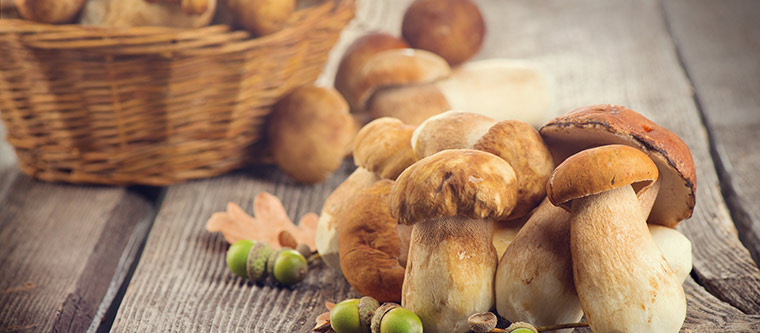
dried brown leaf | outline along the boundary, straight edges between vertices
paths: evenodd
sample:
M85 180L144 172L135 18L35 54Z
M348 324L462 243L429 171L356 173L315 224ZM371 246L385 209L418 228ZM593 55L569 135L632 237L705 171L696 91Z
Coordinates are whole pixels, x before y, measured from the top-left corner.
M302 217L298 227L290 220L281 202L277 197L262 191L254 200L254 216L248 215L241 207L234 203L228 203L226 211L214 213L207 222L206 229L210 232L221 232L228 243L232 244L240 240L247 239L262 241L266 242L275 249L280 247L279 236L281 232L286 231L295 239L296 243L304 243L312 249L316 249L315 242L316 228L319 217L314 213L308 213Z

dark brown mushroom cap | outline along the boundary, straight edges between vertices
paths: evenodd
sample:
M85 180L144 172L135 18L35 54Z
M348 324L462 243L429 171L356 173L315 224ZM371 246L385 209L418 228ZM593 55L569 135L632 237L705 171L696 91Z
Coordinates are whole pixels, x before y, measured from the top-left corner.
M399 223L410 224L423 220L460 215L475 219L501 220L510 214L516 203L517 191L516 178L512 167L504 160L490 153L467 149L455 149L442 151L418 161L403 172L398 178L391 191L390 204L391 214L399 218Z
M401 172L416 161L411 145L411 137L416 127L406 125L396 118L379 118L365 125L358 133L355 139L353 152L355 164L373 172L385 179L396 179Z
M510 215L509 219L519 218L529 213L545 196L545 185L554 169L554 164L550 153L538 132L531 126L525 122L514 120L506 120L498 123L490 128L486 134L475 144L474 149L485 151L501 157L511 165L515 172L517 178L518 192L517 205Z
M351 202L345 213L338 216L339 222L338 234L339 254L341 269L348 283L362 294L373 297L382 302L400 301L405 271L400 262L402 243L397 231L398 221L390 215L388 204L388 196L394 181L385 179L378 182L358 193Z
M625 186L632 185L636 193L646 190L658 179L658 169L654 162L644 153L637 149L622 145L607 145L582 151L566 159L555 169L546 185L547 196L554 206L562 206L566 209L570 210L570 204L572 200L607 191Z
M634 111L622 106L602 104L583 107L548 122L539 131L552 152L556 164L579 151L592 147L610 144L622 144L636 148L646 153L657 164L662 182L661 188L648 219L649 222L670 227L674 227L681 221L691 217L695 203L696 185L696 177L694 163L689 148L676 134L644 117Z

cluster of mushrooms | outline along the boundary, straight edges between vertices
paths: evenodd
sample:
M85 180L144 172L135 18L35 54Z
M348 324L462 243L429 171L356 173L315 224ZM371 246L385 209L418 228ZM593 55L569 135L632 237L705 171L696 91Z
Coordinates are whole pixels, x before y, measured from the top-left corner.
M354 159L357 169L327 198L320 217L316 241L318 250L327 265L341 272L355 290L384 302L398 302L419 316L426 332L466 332L470 315L495 309L506 320L528 322L538 326L577 322L585 315L593 331L678 332L686 316L686 301L682 283L691 270L691 242L673 227L691 216L695 202L696 178L690 150L678 136L626 107L614 105L590 105L551 120L537 131L525 122L510 120L499 121L474 113L450 111L431 117L416 127L392 118L378 118L361 129L354 143ZM508 243L503 253L496 252L496 243Z

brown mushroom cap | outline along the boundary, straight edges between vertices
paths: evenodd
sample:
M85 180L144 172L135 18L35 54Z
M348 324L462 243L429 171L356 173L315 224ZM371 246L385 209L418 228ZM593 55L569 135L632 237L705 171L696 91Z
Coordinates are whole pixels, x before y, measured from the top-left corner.
M406 124L415 125L419 125L432 116L436 115L451 109L450 105L447 99L438 87L433 83L411 85L396 87L388 87L377 90L369 101L367 107L371 118L390 117L398 118Z
M398 178L391 192L390 204L391 214L399 218L400 223L413 224L421 220L460 215L475 219L499 220L509 215L516 202L516 178L512 167L504 160L490 153L468 149L453 149L442 151L417 162L405 170Z
M430 51L439 55L445 59L453 66L464 62L473 56L481 47L485 32L485 25L478 7L470 0L418 0L411 4L405 13L402 24L402 35L413 47Z
M380 118L369 123L360 130L356 137L354 145L354 161L356 165L367 169L377 174L383 179L395 179L402 171L415 162L415 157L411 147L411 137L416 127L406 125L396 118Z
M348 106L338 92L332 89L313 86L304 86L294 90L276 104L269 120L268 129L268 137L276 163L283 171L298 181L310 183L322 181L337 169L351 144L356 132L356 125L348 110Z
M24 19L44 23L67 23L72 21L77 16L86 0L15 0L16 7L19 13Z
M637 149L622 145L607 145L582 151L566 159L554 171L546 185L547 189L547 196L554 205L570 210L569 204L572 200L626 186L631 184L637 193L648 189L658 178L657 166L646 154Z
M336 75L334 84L336 89L344 96L349 103L353 111L357 111L362 109L359 105L355 105L354 87L358 78L359 72L369 58L380 52L392 49L400 49L410 47L407 43L401 39L385 33L371 33L357 39L349 46L340 62Z
M603 104L579 108L563 116L558 117L541 127L540 132L553 154L556 164L580 150L607 144L622 144L636 148L646 153L657 164L662 182L661 188L648 219L649 222L674 228L681 221L691 217L695 203L696 179L694 163L688 146L675 134L632 110L622 106Z
M390 180L381 180L357 194L352 201L351 207L345 213L338 217L340 227L338 231L340 259L341 268L349 284L362 294L373 297L382 302L400 302L405 270L400 261L402 245L397 229L398 221L390 215L388 204L389 193L394 182Z
M478 141L492 126L496 124L496 121L488 117L474 113L459 111L448 111L429 118L416 129L412 138L412 145L416 158L420 160L424 158L446 149L471 149Z
M509 219L519 218L529 213L546 195L545 185L554 169L554 164L550 153L538 132L531 126L525 122L513 120L506 120L498 123L490 128L486 134L474 145L474 149L485 151L500 157L509 163L514 170L517 178L518 192L517 203L515 208L510 215Z
M367 101L378 88L418 83L418 84L430 82L447 77L451 74L451 69L444 59L428 51L411 49L393 49L380 52L369 58L359 71L353 93L355 105L361 109L365 109Z

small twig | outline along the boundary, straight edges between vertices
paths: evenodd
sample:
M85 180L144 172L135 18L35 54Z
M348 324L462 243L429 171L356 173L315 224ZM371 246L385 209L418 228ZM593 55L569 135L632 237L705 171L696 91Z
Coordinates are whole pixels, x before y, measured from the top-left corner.
M318 252L315 251L307 260L308 263L310 263L320 258L322 258L321 257Z
M561 329L572 328L587 327L590 325L586 322L581 322L579 323L571 323L552 325L537 327L536 329L540 332L548 331L552 331Z

